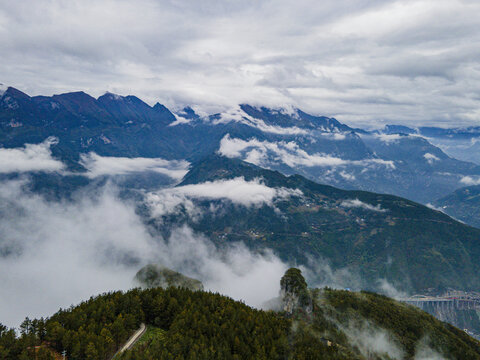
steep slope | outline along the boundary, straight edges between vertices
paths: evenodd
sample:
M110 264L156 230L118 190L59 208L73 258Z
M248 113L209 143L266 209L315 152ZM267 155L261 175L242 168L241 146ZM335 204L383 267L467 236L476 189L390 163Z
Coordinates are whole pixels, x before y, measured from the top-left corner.
M449 215L470 225L480 228L480 186L478 185L461 188L453 192L453 193L434 202L434 205Z
M359 191L347 191L315 183L297 175L287 177L278 172L263 169L241 161L213 156L194 164L182 183L177 188L177 193L195 193L195 184L220 189L234 179L243 179L243 186L260 184L288 196L278 197L271 202L245 203L240 200L230 201L227 196L215 198L200 194L188 199L200 210L192 215L184 205L162 214L155 213L155 201L150 202L152 224L167 235L170 227L185 223L197 231L206 234L219 245L226 242L241 241L256 249L271 248L284 259L294 262L315 264L326 258L334 269L348 268L353 275L344 279L343 286L377 289L381 280L387 280L402 290L418 292L427 288L479 289L480 281L476 275L480 268L477 260L480 255L480 230L462 224L440 212L399 197ZM167 201L165 197L160 196L158 201Z

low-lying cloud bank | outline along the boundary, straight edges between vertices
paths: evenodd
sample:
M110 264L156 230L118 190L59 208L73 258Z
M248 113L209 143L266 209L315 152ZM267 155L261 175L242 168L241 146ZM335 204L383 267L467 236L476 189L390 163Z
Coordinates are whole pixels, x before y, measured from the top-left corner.
M254 306L259 306L265 301L277 295L279 290L279 280L288 266L270 252L262 254L254 253L241 244L234 244L219 250L207 239L185 227L174 230L169 239L164 239L153 233L136 213L134 205L119 199L113 189L106 187L100 193L83 191L75 196L73 201L49 202L40 196L23 191L23 181L9 181L0 183L0 272L6 276L0 277L0 286L2 293L0 300L0 322L10 326L18 326L25 316L34 317L51 315L61 307L67 307L98 293L111 290L127 289L133 286L133 277L140 267L148 263L160 263L200 280L204 283L207 289L228 295Z
M62 162L53 158L50 148L59 142L55 137L50 137L40 144L27 144L23 147L19 148L0 148L0 173L25 172L43 171L44 172L56 172L64 170L65 166Z
M135 158L119 157L101 156L93 152L86 154L80 154L80 164L88 171L85 173L77 173L92 178L103 176L109 176L124 175L142 172L153 172L165 175L179 182L188 171L189 163L183 160L167 160L160 158L147 158L139 157ZM0 173L51 172L56 172L64 174L71 174L66 169L66 165L60 160L55 159L52 154L51 147L58 143L58 139L54 137L50 137L41 143L37 144L27 144L23 147L17 148L0 148Z
M309 154L304 150L300 148L298 144L292 141L288 142L283 141L277 142L260 141L260 140L253 138L249 140L244 140L236 138L231 138L228 134L221 140L218 152L222 155L232 158L241 158L256 165L265 166L269 161L280 162L292 167L302 166L307 167L332 167L352 165L364 167L374 165L378 165L395 170L395 162L375 158L359 160L347 160L324 154L317 153L313 154Z
M123 175L131 173L150 171L166 175L173 179L180 180L184 177L188 170L189 163L187 161L167 160L160 158L143 158L111 157L101 156L91 151L90 153L81 155L80 164L87 169L87 176L91 178L107 175Z
M242 243L236 243L228 245L221 249L216 248L207 238L194 233L187 226L175 230L167 242L162 243L160 261L167 266L178 270L187 275L200 279L204 284L206 289L222 293L239 300L243 300L251 306L260 307L266 301L278 296L280 288L280 279L289 266L283 262L269 250L261 254L252 252Z
M374 205L376 206L360 201L362 200L356 199L352 199L348 200L342 201L341 206L348 208L364 208L362 209L378 212L386 212L387 210L382 208L380 204Z
M460 179L460 183L466 186L469 186L480 185L480 177L476 176L465 176Z
M152 212L152 216L156 217L177 211L180 204L184 207L190 216L195 216L197 210L191 199L228 200L238 205L249 206L254 206L265 205L272 206L275 200L280 198L283 199L292 196L302 196L303 193L298 189L278 188L271 188L262 183L261 179L254 179L250 181L246 181L242 176L237 178L226 180L220 180L171 188L158 191L147 194L147 202Z

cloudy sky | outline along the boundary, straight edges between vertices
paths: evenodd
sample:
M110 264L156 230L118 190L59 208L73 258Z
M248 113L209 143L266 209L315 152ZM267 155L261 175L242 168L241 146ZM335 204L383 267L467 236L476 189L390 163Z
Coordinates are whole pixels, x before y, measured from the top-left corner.
M451 126L480 123L480 2L473 0L380 1L368 0L298 0L294 1L166 0L30 0L16 1L0 0L0 82L20 89L32 95L58 93L82 89L96 97L108 90L123 95L134 94L152 104L157 101L174 108L186 104L195 104L208 113L243 102L276 106L290 104L313 113L333 116L350 124L367 125L386 123L425 124Z

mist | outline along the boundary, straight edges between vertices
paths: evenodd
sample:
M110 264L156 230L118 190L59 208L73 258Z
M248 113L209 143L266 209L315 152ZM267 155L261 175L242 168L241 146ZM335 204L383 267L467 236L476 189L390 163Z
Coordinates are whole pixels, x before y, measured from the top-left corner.
M186 227L175 229L169 239L163 239L146 226L136 212L134 203L120 199L113 185L106 185L101 190L84 189L73 195L73 200L53 202L25 190L26 180L1 182L0 193L0 315L0 322L8 326L17 327L26 316L31 318L51 315L61 307L66 308L99 293L115 290L126 290L134 286L133 278L136 272L147 263L159 263L202 281L206 289L224 294L243 301L252 306L259 306L265 301L278 295L280 278L288 266L270 251L260 254L251 252L242 244L234 244L218 249L206 238Z

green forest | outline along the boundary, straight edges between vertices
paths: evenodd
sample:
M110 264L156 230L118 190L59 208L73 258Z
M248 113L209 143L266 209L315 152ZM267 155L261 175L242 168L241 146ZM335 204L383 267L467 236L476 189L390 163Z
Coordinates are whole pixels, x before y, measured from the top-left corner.
M414 359L420 345L451 359L480 359L480 343L455 327L439 321L422 311L379 294L328 289L308 289L300 271L290 269L282 279L282 297L278 299L280 303L293 299L296 305L288 313L281 304L279 311L258 310L220 294L175 287L166 288L134 289L127 292L114 292L102 294L67 309L62 309L47 319L24 320L17 335L14 330L0 325L0 360L31 359L61 359L60 354L65 350L67 359L76 360L111 359L131 335L144 323L148 330L131 349L115 356L118 360L157 359L385 359ZM372 345L361 338L374 339L384 333L382 338L393 350Z

